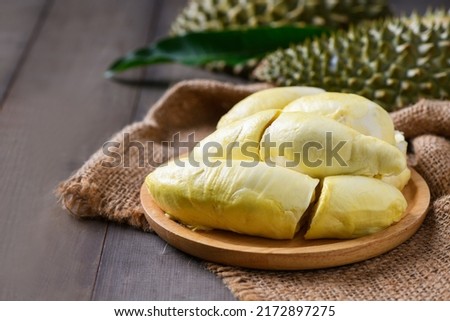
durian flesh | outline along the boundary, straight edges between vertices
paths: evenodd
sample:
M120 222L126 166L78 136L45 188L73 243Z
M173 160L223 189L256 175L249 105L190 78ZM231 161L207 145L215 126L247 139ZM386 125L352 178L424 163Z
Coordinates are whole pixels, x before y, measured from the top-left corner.
M319 200L315 207L310 226L305 235L305 239L332 238L339 238L343 239L360 237L380 231L400 220L407 207L407 203L402 193L394 187L374 178L359 176L330 176L323 179L323 185Z
M212 159L221 158L225 158L237 160L260 160L253 155L257 156L259 152L259 144L262 136L265 130L278 116L280 111L276 109L272 109L259 112L249 117L245 117L220 128L202 140L193 150L190 155L192 159L201 162L208 162Z
M411 175L411 172L409 168L405 168L403 171L398 174L394 175L382 175L380 178L383 182L387 183L395 187L399 190L403 190L406 185L410 179ZM401 151L406 160L407 154L407 143L403 134L399 131L395 131L395 139L397 148Z
M282 109L291 102L301 97L320 93L325 91L323 89L312 87L292 86L294 87L283 87L271 88L259 91L243 99L230 109L218 122L217 128L223 127L231 123L261 111L269 109Z
M289 239L293 237L306 217L312 215L311 225L306 235L307 239L320 238L352 238L376 232L398 221L405 211L406 203L401 191L410 178L410 171L406 166L406 143L402 134L395 131L386 112L379 107L356 95L329 93L312 94L296 100L292 98L290 107L282 94L288 92L287 88L272 91L270 99L273 104L259 106L250 104L247 117L222 126L200 143L184 161L184 167L172 163L157 169L147 177L146 183L157 204L173 218L187 225L197 228L213 228L229 230L240 233L278 239ZM303 160L297 163L296 152L302 154L302 146L311 142L322 145L323 149L313 148L308 151L309 161L316 164L308 164ZM344 163L332 158L330 164L326 155L327 145L331 143L328 150L335 148L341 142L345 142L338 152ZM205 162L204 147L209 145L222 146L222 154L211 157ZM251 158L240 149L246 143L252 143ZM264 143L266 137L270 137L271 149ZM228 147L235 142L238 147L229 152ZM313 208L316 193L320 199ZM259 93L261 98L267 95L267 91ZM320 178L322 188L317 187ZM324 162L319 167L317 160ZM266 109L272 106L276 109ZM284 143L284 149L279 148Z
M363 97L356 95L330 92L326 92L315 96L308 96L300 98L292 102L282 110L286 112L304 112L310 114L321 115L330 118L350 127L363 134L375 137L383 140L391 144L396 144L395 135L393 123L388 113L382 107Z
M228 230L240 233L276 239L291 239L299 228L299 223L306 210L314 199L315 188L320 180L280 167L271 167L262 162L253 167L242 167L240 161L232 161L229 167L222 161L218 167L211 167L203 165L193 166L187 162L184 167L178 166L173 162L166 166L159 168L147 176L146 184L150 192L159 206L167 213L183 223L198 228L214 228ZM289 182L288 189L285 182Z
M272 161L278 165L286 167L314 177L322 178L333 175L363 175L367 176L384 175L394 175L406 169L406 160L399 148L374 137L364 135L334 120L321 116L307 114L299 112L283 112L266 130L261 143L260 156L265 161Z

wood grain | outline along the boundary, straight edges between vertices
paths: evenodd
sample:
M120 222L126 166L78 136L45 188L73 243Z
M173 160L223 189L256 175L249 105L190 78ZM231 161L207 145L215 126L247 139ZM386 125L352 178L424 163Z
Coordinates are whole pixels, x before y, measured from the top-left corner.
M38 34L42 22L45 18L45 14L49 1L43 0L2 0L0 3L0 89L0 111L6 95L11 84L21 65L21 63L26 57L27 49L32 45L34 37L33 36Z
M220 280L204 268L199 260L183 253L172 247L153 233L143 233L132 228L110 225L109 227L95 292L93 298L95 300L223 300L232 300L233 296Z
M74 220L57 205L53 190L59 182L80 166L113 133L129 122L137 96L137 89L118 85L102 79L102 73L110 61L139 42L145 41L151 2L145 0L125 1L98 0L55 1L40 32L23 65L0 113L0 181L0 299L91 299L106 230L106 223Z
M396 247L412 236L420 226L425 218L430 200L430 194L427 184L417 172L412 169L412 175L408 185L404 188L403 193L408 202L406 213L402 220L382 231L363 237L347 240L335 240L331 239L315 240L304 240L302 230L291 240L275 240L259 237L248 236L226 231L215 230L207 231L193 231L168 218L165 213L156 205L144 183L141 190L141 201L146 212L146 217L149 223L159 236L175 247L194 256L222 264L252 268L278 270L295 270L314 269L332 267L358 262L380 255Z

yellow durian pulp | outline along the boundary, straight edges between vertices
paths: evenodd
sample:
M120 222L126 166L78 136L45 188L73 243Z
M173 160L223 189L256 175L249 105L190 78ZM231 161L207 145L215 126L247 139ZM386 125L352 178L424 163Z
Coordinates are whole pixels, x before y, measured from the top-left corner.
M190 156L200 162L207 162L216 159L225 158L237 160L259 161L259 144L262 136L265 130L278 115L281 111L274 109L262 111L218 129L201 141L193 150Z
M407 184L411 177L411 173L410 169L406 167L403 171L398 174L394 175L383 175L379 178L384 182L387 183L395 187L401 191ZM401 151L405 159L407 154L407 143L405 140L403 133L399 132L400 131L395 131L395 139L397 148Z
M260 111L263 111L269 109L282 109L291 102L301 97L309 95L313 95L324 92L324 90L316 87L296 86L290 87L279 87L262 90L250 95L233 106L218 122L217 128L223 127L236 121L254 114Z
M277 164L311 176L321 178L333 175L362 175L366 176L385 175L397 175L406 168L406 161L401 151L396 147L380 139L362 134L332 119L322 116L306 114L302 112L283 112L266 130L261 141L260 154L262 160L271 160ZM270 141L272 145L264 143L264 139Z
M193 166L186 162L184 167L178 165L174 162L159 168L147 176L146 184L155 201L161 209L182 223L199 228L214 228L228 230L239 233L277 239L291 239L298 230L300 220L314 198L315 189L319 181L303 174L294 172L282 167L270 167L262 161L253 167L242 167L239 161L232 161L229 167L222 161L218 167L198 166Z
M343 239L359 237L380 231L400 220L407 207L407 203L402 193L396 188L377 179L373 178L358 176L331 176L324 178L322 190L318 201L312 214L312 218L310 226L305 235L305 239L334 238L338 238Z
M381 176L380 180L388 184L393 186L399 190L402 191L407 184L411 177L411 171L409 168L405 168L402 172L396 175L386 176Z
M395 136L393 123L388 113L382 107L371 101L363 97L353 94L348 94L331 92L327 92L311 96L302 97L288 104L283 110L285 112L304 112L310 114L320 115L337 121L365 135L372 136L383 140L390 144L395 144Z

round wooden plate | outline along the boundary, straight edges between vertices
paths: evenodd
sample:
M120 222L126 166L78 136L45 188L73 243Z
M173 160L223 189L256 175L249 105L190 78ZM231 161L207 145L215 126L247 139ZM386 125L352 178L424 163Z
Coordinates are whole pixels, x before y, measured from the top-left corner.
M416 232L425 218L430 199L430 194L427 184L419 174L413 170L411 179L403 191L408 203L406 214L401 221L384 230L368 236L349 240L304 240L301 230L293 240L273 240L260 237L247 236L231 232L218 230L204 231L193 231L167 217L163 211L156 205L144 184L141 189L141 201L145 211L148 222L158 235L168 243L178 249L197 257L214 262L237 266L252 268L278 270L297 270L322 268L338 266L356 262L375 257L392 249L404 242Z

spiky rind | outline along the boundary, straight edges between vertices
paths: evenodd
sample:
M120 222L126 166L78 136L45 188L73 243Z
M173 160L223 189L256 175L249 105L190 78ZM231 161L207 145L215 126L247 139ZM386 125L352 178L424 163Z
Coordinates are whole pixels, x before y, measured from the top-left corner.
M352 23L385 17L391 14L386 0L266 0L191 0L177 18L171 27L171 34L180 35L189 32L209 30L221 30L229 28L242 28L262 26L301 25L312 25L334 27L346 27Z
M267 56L254 71L253 75L257 79L285 86L294 85L317 86L329 91L350 92L364 96L378 103L388 110L397 109L415 102L421 98L450 98L450 12L435 14L440 18L433 21L429 14L423 17L415 15L407 17L395 18L369 23L363 26L355 26L346 31L340 30L331 35L304 42L300 45L294 45L287 49L277 51Z
M247 28L251 27L293 25L299 26L312 25L332 27L346 27L350 24L373 19L390 16L391 12L385 0L345 0L341 1L333 0L191 0L175 20L171 27L171 35L181 35L191 32L210 30L217 30ZM211 62L204 68L214 71L230 73L244 77L248 77L259 60L253 60L233 67L222 61Z

